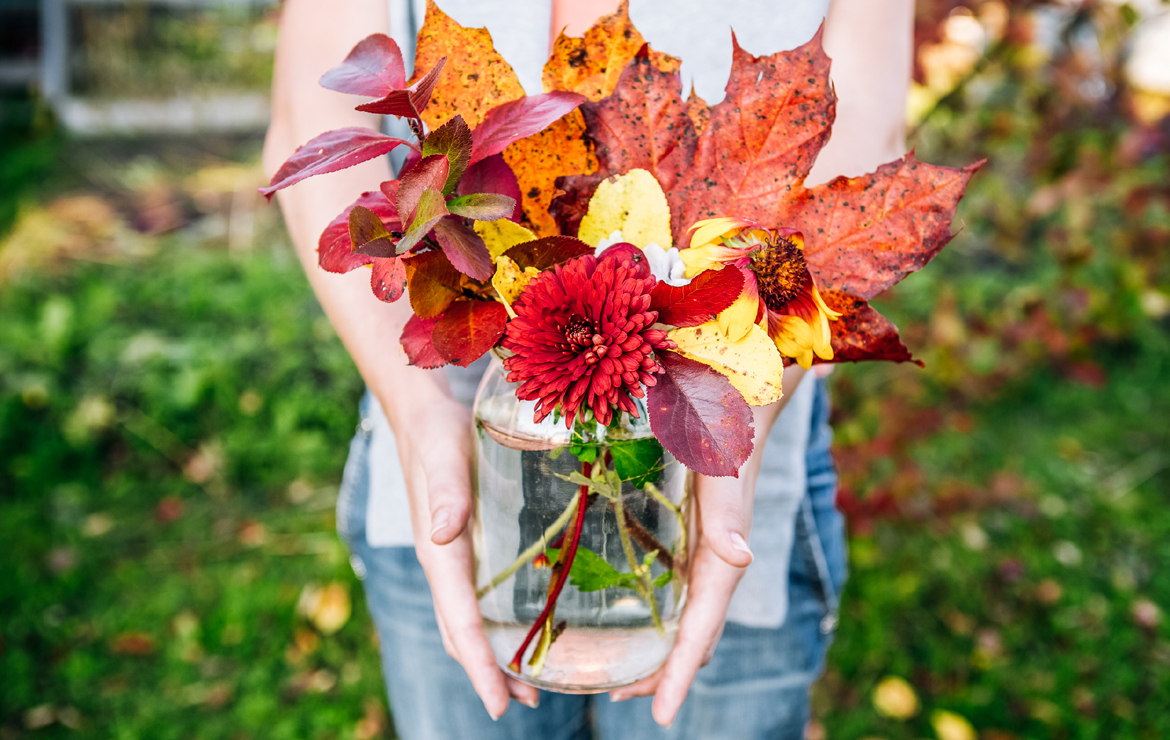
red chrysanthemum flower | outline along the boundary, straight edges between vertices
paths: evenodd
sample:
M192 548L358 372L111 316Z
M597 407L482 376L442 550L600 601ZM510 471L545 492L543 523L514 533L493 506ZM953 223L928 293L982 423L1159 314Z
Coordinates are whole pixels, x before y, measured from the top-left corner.
M599 424L609 425L614 406L635 416L639 415L633 399L645 397L644 387L656 384L656 374L664 371L651 353L674 347L664 331L649 328L657 321L657 312L649 310L651 292L656 283L639 251L615 245L598 259L591 255L581 256L543 272L530 283L512 306L517 315L507 325L502 346L515 354L504 361L509 381L522 383L516 394L522 400L537 400L535 422L540 422L560 404L568 428L583 405L592 411Z

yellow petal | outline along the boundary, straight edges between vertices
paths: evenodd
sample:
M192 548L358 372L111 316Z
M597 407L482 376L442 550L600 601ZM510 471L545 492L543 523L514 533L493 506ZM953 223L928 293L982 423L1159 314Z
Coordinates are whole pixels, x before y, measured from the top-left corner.
M640 247L655 243L667 250L672 246L669 207L662 189L652 174L642 169L634 169L627 173L609 178L601 183L591 199L587 213L581 222L578 235L585 243L595 246L615 230L621 230L624 240Z
M692 278L709 269L719 269L750 252L750 249L746 249L727 247L717 243L712 243L701 246L684 249L679 252L680 257L686 267L685 277Z
M505 218L494 221L474 221L474 229L484 241L492 258L497 258L513 246L533 240L537 238L532 232L510 220Z
M752 224L752 222L739 218L723 217L703 220L695 223L690 243L692 249L717 240L722 237Z
M781 381L784 367L781 355L765 331L753 324L743 339L733 342L719 329L717 321L711 321L696 327L681 328L671 331L668 335L676 344L681 355L704 363L726 376L750 405L766 405L782 398Z
M536 268L528 267L522 270L515 261L504 255L499 255L495 260L497 267L492 279L492 284L511 314L511 305L520 295L529 282L540 273Z
M745 283L742 292L731 305L717 316L717 321L720 329L731 341L736 342L742 340L751 330L759 313L759 300L758 287L754 274L749 271L744 271L745 277ZM693 250L684 250L685 253Z
M793 358L802 367L806 369L810 368L813 360L813 333L807 322L798 316L782 315L773 317L771 334L775 345L782 356Z

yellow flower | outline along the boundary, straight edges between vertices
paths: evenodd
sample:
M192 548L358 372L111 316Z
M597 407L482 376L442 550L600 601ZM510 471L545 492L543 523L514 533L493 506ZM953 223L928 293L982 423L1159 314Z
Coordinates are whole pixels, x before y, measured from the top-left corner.
M829 322L841 316L826 305L805 262L803 236L792 229L768 229L748 220L735 218L717 218L697 222L693 228L690 247L681 253L688 277L693 277L704 271L733 264L744 272L745 286L739 298L718 317L720 330L734 341L746 336L754 324L765 329L782 355L791 358L807 370L812 364L815 356L823 360L833 360Z

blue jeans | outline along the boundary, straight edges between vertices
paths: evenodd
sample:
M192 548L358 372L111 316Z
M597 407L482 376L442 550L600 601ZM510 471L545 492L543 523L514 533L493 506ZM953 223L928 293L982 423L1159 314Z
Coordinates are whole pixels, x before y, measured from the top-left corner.
M638 740L661 739L796 740L802 737L809 710L809 687L820 674L837 619L838 596L846 575L843 519L835 508L836 476L830 451L829 402L824 380L818 382L807 455L808 491L798 511L787 583L789 604L785 622L777 629L756 629L728 622L709 665L701 669L671 730L662 729L651 719L650 697L614 704L604 694L587 696L541 692L539 709L532 710L515 702L498 722L491 721L461 666L445 653L436 621L429 587L412 547L371 548L365 538L369 434L360 429L353 441L338 503L338 530L350 547L353 569L365 582L368 606L378 630L385 679L397 735L404 740L438 740L472 738L476 740Z

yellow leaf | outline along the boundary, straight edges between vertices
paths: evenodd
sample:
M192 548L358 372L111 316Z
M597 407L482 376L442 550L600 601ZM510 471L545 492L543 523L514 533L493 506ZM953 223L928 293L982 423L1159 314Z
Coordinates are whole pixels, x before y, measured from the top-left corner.
M535 240L537 238L532 232L510 220L505 218L494 221L474 221L474 230L484 241L493 260L515 245Z
M977 740L977 733L971 724L963 717L955 713L943 710L936 710L931 717L931 723L939 740Z
M590 202L588 210L580 225L578 238L594 246L614 231L621 230L623 240L640 247L655 243L665 249L671 248L670 213L664 192L652 174L642 169L635 169L625 174L612 177L600 183Z
M879 714L891 718L904 720L917 715L919 711L919 703L918 698L914 690L907 681L899 677L893 676L888 676L879 682L874 691L872 699L874 707Z
M512 314L511 305L520 295L529 282L540 273L535 267L528 267L522 270L516 262L507 256L501 255L495 259L497 268L492 280L492 284L502 299L510 314Z
M779 400L782 396L783 359L770 337L758 325L753 325L743 339L733 342L720 330L717 321L711 321L698 326L672 330L668 335L676 344L680 354L708 365L727 377L750 405L762 406Z

